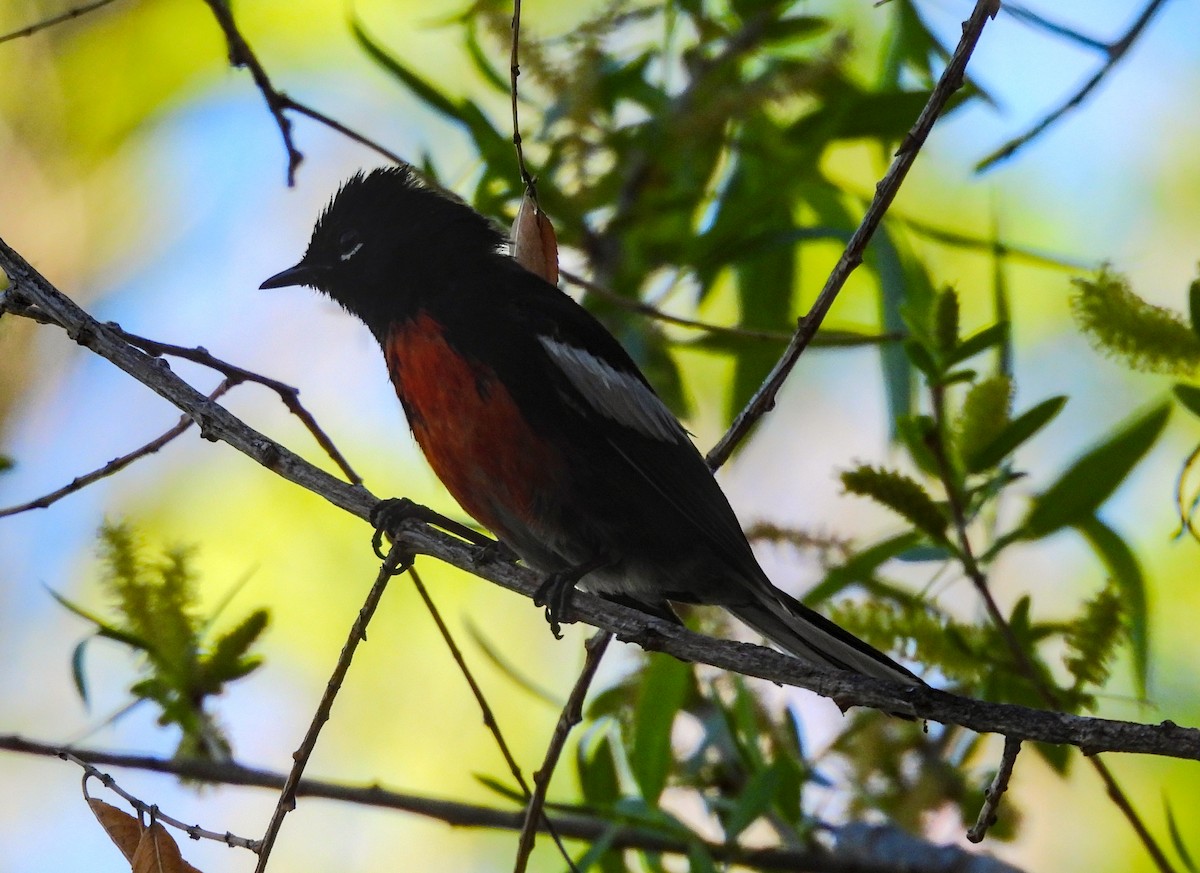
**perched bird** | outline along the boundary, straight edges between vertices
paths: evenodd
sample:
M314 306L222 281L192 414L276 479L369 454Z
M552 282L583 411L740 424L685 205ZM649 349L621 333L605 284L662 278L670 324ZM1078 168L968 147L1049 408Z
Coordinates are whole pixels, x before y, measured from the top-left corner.
M552 624L575 583L599 595L678 622L669 602L719 605L799 659L905 683L921 684L909 670L773 586L753 555L733 510L689 436L616 339L588 312L553 285L526 270L501 249L506 238L471 207L423 186L403 167L358 174L345 183L318 220L301 262L263 282L262 289L304 284L325 293L366 324L382 347L388 371L415 437L432 468L462 508L550 582L543 590Z

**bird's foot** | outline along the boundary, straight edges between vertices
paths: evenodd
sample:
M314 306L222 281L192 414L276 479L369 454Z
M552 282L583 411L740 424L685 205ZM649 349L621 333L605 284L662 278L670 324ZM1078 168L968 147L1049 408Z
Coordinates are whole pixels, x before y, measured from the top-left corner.
M511 548L499 540L489 542L476 548L470 559L472 566L476 567L495 562L514 563L520 558Z
M562 639L561 620L581 575L571 570L551 574L543 581L534 594L533 601L536 606L544 606L546 619L556 639Z
M376 555L383 559L382 543L384 538L393 539L405 521L416 520L435 526L481 548L500 545L489 537L461 523L448 518L408 498L388 498L380 501L370 512L369 519L375 530L372 540L372 545Z
M541 584L534 594L533 601L536 606L544 606L546 619L555 638L562 639L561 623L579 581L587 574L610 563L608 559L596 559L565 570L550 574Z

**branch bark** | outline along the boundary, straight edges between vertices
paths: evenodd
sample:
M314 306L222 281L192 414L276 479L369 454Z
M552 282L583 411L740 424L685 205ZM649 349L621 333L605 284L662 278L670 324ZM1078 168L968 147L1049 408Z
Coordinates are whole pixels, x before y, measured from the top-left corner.
M790 686L806 688L843 706L865 706L1024 740L1077 746L1087 754L1110 751L1200 760L1200 730L1179 726L1168 720L1156 725L1088 717L970 699L928 688L911 688L850 673L820 668L757 645L710 638L580 591L572 599L565 620L585 622L649 650ZM9 292L52 318L72 339L114 364L192 417L206 439L225 442L271 471L365 520L378 500L365 487L350 485L319 469L251 427L180 379L163 360L153 358L124 342L112 328L98 322L52 285L0 238L0 266L13 282ZM398 541L415 553L432 556L532 599L542 580L536 573L501 559L481 559L479 548L416 521L407 521L398 532Z
M831 830L837 846L831 850L816 848L752 849L729 843L704 843L704 848L713 860L761 870L798 871L813 873L951 873L963 870L968 860L974 873L1020 873L1001 862L951 846L936 847L910 837L901 853L893 850L895 831L856 825ZM296 796L325 799L407 812L458 826L518 831L526 818L522 810L508 810L398 792L377 785L355 786L304 778L296 785ZM86 763L161 773L213 784L281 789L287 779L284 774L234 763L192 761L113 753L95 749L63 748L26 739L16 735L0 735L0 750L45 757L70 756ZM610 820L580 812L559 812L550 819L561 836L591 843L609 838L613 848L686 855L695 845L652 830L630 826L614 826ZM919 846L923 851L920 863L914 858ZM885 833L893 838L886 842L878 838Z

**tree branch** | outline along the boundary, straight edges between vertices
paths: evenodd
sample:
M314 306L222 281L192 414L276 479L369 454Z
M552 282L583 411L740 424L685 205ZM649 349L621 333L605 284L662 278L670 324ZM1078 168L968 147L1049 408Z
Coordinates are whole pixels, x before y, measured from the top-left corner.
M978 162L975 167L976 172L981 172L1010 157L1021 148L1039 136L1070 111L1080 106L1125 55L1155 15L1164 4L1166 0L1151 0L1125 34L1116 41L1102 46L1108 59L1071 97L1032 126L1024 133L1011 139Z
M0 43L31 36L40 31L79 17L111 4L115 0L93 0L93 1L68 10L61 14L47 18L17 30L0 35Z
M1014 705L974 700L926 688L915 688L815 666L760 646L706 637L579 590L573 597L565 619L586 622L646 649L791 686L805 688L842 704L866 706L1031 741L1074 745L1089 753L1113 751L1200 760L1200 729L1181 727L1170 721L1152 725L1051 712ZM108 360L191 416L207 439L225 442L275 473L325 498L332 504L366 520L378 500L362 486L351 486L315 467L252 428L178 378L162 360L153 358L124 342L113 329L96 321L48 282L0 238L0 266L13 282L10 292L41 308L65 329L71 338ZM481 560L478 547L411 520L399 528L399 541L416 553L430 555L531 599L543 580L536 573L503 560Z
M819 327L850 275L862 262L866 247L890 206L937 118L955 91L961 87L965 68L986 23L999 10L999 0L977 0L972 16L964 23L962 38L925 106L897 151L892 164L877 186L875 196L809 312L804 316L783 355L719 442L707 455L709 466L716 470L724 463L756 423L774 407L776 395L790 374L801 354L814 338Z
M384 561L351 629L308 729L298 749L293 754L294 764L283 786L276 806L262 840L254 847L259 856L254 873L264 873L273 847L284 818L295 806L296 790L323 726L329 719L333 703L341 687L359 643L366 640L366 630L390 579L413 562L409 553L398 543L393 545Z
M914 865L910 856L877 852L871 855L862 846L862 825L830 830L837 842L838 848L752 849L729 843L703 843L704 850L715 860L756 869L816 873L955 873L969 859L979 873L1015 873L1008 865L975 866L987 863L986 857L967 853L954 847L937 847L945 856L941 864ZM15 735L0 735L0 750L46 757L63 757L64 753L91 764L150 771L213 784L281 789L287 779L284 774L228 762L178 760L107 752L93 749L65 748L29 740ZM408 812L453 825L519 831L525 816L521 810L507 810L399 792L376 786L354 786L303 778L296 787L296 795ZM581 812L560 812L551 819L563 837L590 842L607 839L615 850L627 849L684 855L694 846L673 836L638 827L614 825L613 821ZM843 844L853 844L855 857L843 856Z

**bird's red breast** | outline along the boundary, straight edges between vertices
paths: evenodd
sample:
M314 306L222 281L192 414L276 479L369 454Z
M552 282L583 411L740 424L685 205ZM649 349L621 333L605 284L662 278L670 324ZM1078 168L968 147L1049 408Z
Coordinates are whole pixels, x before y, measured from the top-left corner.
M538 498L544 498L547 485L559 480L564 469L560 453L530 428L511 394L488 366L464 356L447 342L443 326L427 312L392 328L384 347L390 376L407 414L412 431L433 470L466 512L492 531L504 536L515 523L535 527Z

